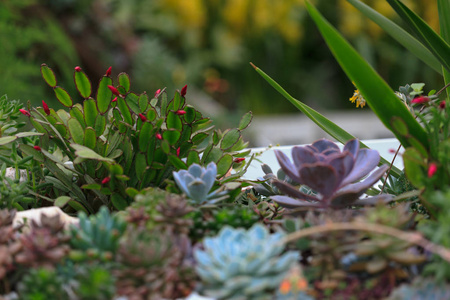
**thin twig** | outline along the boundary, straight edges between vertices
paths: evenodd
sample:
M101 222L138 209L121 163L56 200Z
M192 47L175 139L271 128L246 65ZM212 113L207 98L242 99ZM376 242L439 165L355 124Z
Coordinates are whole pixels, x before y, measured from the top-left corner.
M288 243L298 239L313 235L332 231L355 230L371 232L388 235L407 242L420 246L426 250L438 255L448 262L450 262L450 250L442 246L435 244L423 237L420 233L414 232L405 232L401 230L383 225L358 222L350 222L346 223L331 223L319 226L312 227L300 230L293 233L289 234L283 238L282 243Z
M402 146L401 144L400 144L393 158L388 170L386 174L385 181L383 183L382 189L381 189L380 193L381 195L384 191L385 186L389 176L391 170L393 166L395 160Z
M450 86L450 82L448 83L440 90L436 93L436 96L440 95L443 91L446 91L444 90Z

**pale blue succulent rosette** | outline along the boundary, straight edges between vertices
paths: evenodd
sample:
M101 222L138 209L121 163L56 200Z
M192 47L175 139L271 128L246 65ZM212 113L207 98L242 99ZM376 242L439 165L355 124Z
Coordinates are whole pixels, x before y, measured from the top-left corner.
M268 229L263 224L256 224L247 231L243 229L234 229L228 226L224 227L215 238L204 238L204 250L197 249L194 254L197 263L196 270L202 281L202 292L207 296L217 299L244 300L259 299L272 299L276 290L292 265L297 263L299 256L298 252L291 251L284 253L284 245L281 241L284 236L281 232L270 234Z
M181 191L195 204L214 204L227 198L226 191L218 189L210 193L210 191L214 184L217 174L217 167L215 163L211 161L206 168L194 163L186 170L181 170L177 172L173 172L174 179Z

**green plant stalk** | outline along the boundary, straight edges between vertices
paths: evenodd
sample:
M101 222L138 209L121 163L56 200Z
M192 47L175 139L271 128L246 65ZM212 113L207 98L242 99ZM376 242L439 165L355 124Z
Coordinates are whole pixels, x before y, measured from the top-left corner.
M449 44L450 44L450 20L449 15L450 17L450 2L446 0L438 0L437 5L438 3L438 10L440 30L440 34L443 39ZM444 80L446 87L450 82L450 72L444 68L442 68L443 76L444 76ZM447 99L450 95L450 92L447 91Z
M297 108L302 112L316 124L335 139L343 144L345 144L348 140L355 139L355 137L321 114L315 110L298 100L294 98L275 81L272 78L259 68L254 65L255 64L250 63L256 71L262 77L277 91ZM390 173L397 178L401 175L402 171L393 165L392 165ZM385 164L391 165L391 163L382 157L380 159L380 165ZM370 148L364 144L365 143L360 142L360 146L364 148Z

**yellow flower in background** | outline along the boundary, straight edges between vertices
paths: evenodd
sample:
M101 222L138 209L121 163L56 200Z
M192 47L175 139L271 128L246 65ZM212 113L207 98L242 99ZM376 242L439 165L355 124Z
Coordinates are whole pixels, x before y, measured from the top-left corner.
M356 105L357 109L359 107L363 108L366 104L366 101L360 93L358 89L357 88L354 92L353 96L349 99L352 103L355 103L356 101Z

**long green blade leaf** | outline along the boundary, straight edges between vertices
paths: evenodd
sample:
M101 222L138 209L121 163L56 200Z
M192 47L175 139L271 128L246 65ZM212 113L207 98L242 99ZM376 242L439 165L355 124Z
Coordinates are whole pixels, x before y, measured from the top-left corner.
M255 69L271 86L308 117L316 124L326 132L338 141L344 144L349 140L354 139L355 137L337 125L315 110L298 100L294 98L275 81L268 75L260 69L252 64ZM401 175L401 171L393 165L391 171L391 172L395 177L399 177ZM390 162L383 158L381 158L380 164L390 164ZM364 143L360 142L360 147L368 148Z
M393 130L391 123L393 119L402 119L408 129L408 134L416 139L427 149L429 148L428 138L425 131L412 115L407 108L382 78L376 72L356 51L323 16L319 13L315 7L306 1L307 10L319 29L327 44L331 51L342 68L347 75L355 84L371 108L386 127L394 133L400 142L405 148L412 145L408 137Z
M398 42L425 63L439 73L442 73L441 64L429 50L415 38L406 31L396 24L373 9L359 0L346 0L351 4L367 17L381 27L386 33L390 35Z
M441 37L449 44L450 44L450 17L449 19L450 13L450 2L447 0L438 0L438 12L439 16L440 32ZM445 84L447 85L450 81L450 72L445 69L443 71ZM447 94L449 97L450 93L447 88Z
M412 31L416 34L418 38L435 56L448 71L450 71L450 46L422 19L401 2L397 0L387 0L388 2L402 19L408 24Z

